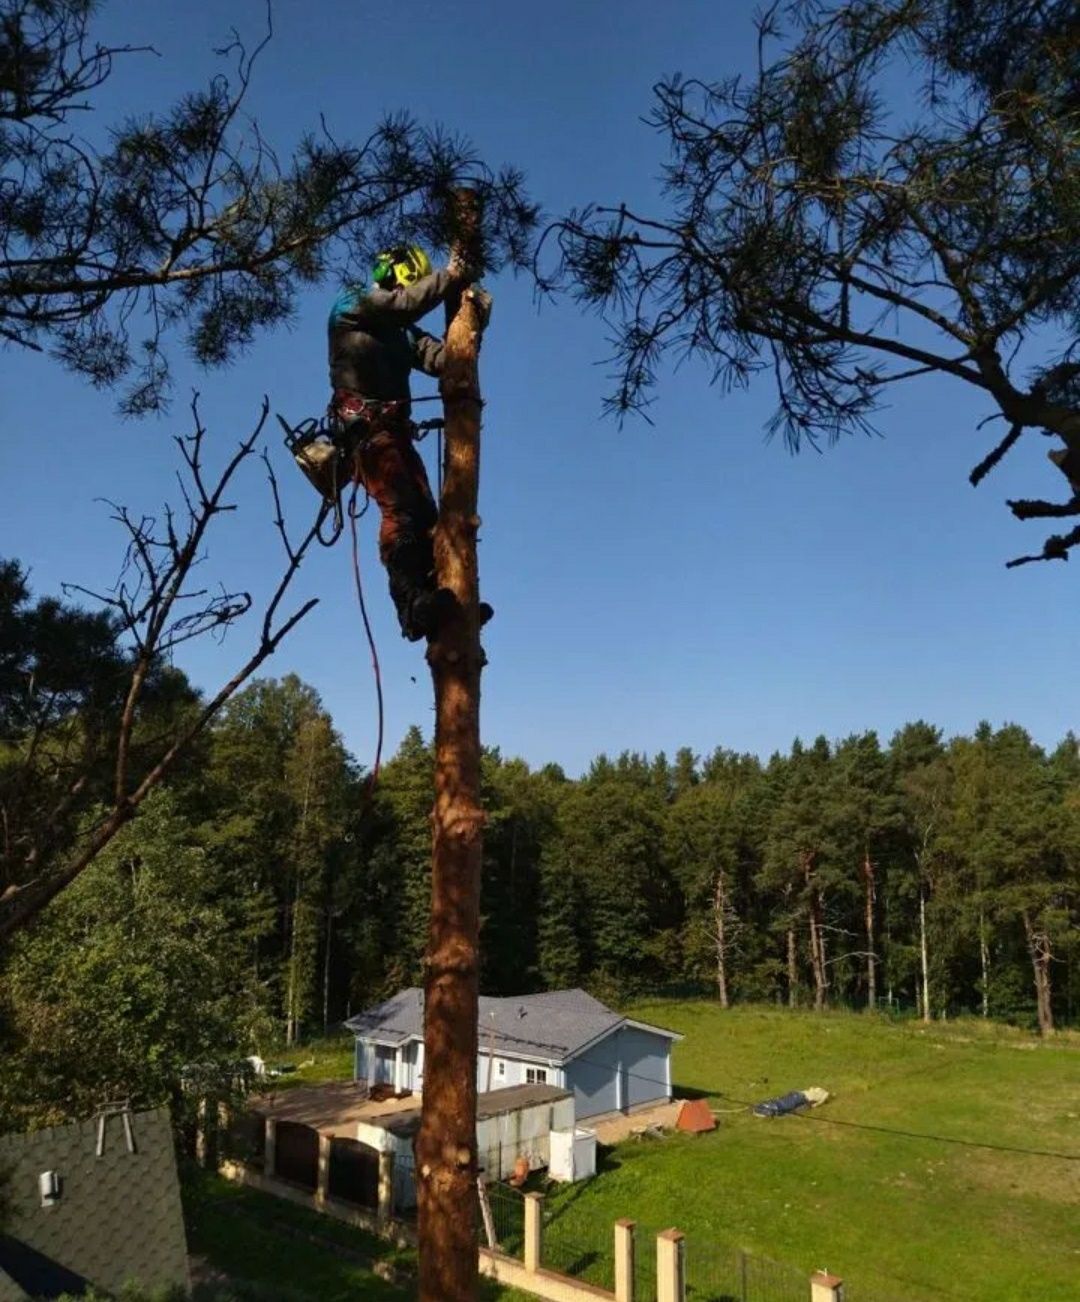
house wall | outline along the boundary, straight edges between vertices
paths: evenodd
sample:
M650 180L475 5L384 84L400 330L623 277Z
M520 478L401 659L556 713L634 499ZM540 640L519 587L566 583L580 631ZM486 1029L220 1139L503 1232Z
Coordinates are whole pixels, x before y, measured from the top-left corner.
M656 1100L670 1097L667 1062L671 1043L667 1038L635 1028L624 1027L589 1048L566 1064L564 1071L566 1088L574 1089L577 1119L581 1119L607 1112L631 1108Z
M563 1085L563 1074L561 1069L542 1063L521 1060L496 1053L491 1063L490 1072L490 1089L495 1090L530 1083L527 1078L528 1069L538 1069L546 1071L546 1083L558 1087ZM482 1093L488 1091L489 1067L489 1057L482 1044L478 1057L477 1082L477 1091Z
M577 1119L617 1110L622 1104L619 1092L619 1038L617 1032L589 1047L580 1057L573 1059L565 1065L566 1088L574 1090Z
M672 1041L649 1032L630 1027L622 1027L618 1034L623 1076L623 1107L628 1108L659 1099L670 1098L668 1063Z
M401 1088L412 1091L419 1091L422 1083L423 1067L423 1046L421 1042L413 1041L402 1047Z

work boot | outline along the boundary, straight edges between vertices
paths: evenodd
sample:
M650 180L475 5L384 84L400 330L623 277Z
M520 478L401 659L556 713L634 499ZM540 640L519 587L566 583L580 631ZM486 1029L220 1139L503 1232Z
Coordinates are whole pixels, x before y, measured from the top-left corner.
M418 641L423 638L434 639L447 619L451 617L457 607L457 599L451 590L444 588L421 591L412 600L409 607L407 622L403 623L403 634L409 641Z
M443 588L423 592L414 597L409 608L408 624L403 633L412 642L425 637L432 639L437 636L444 623L458 608L457 598L450 589ZM478 606L479 626L484 626L493 616L493 608L487 602L480 602Z

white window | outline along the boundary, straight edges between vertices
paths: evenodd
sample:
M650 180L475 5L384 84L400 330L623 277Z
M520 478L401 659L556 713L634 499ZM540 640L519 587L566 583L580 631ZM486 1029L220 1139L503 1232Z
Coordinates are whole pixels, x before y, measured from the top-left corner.
M501 1078L505 1078L506 1072L506 1065L505 1060L497 1060L496 1075Z
M526 1067L526 1084L547 1083L548 1079L548 1074L547 1069Z

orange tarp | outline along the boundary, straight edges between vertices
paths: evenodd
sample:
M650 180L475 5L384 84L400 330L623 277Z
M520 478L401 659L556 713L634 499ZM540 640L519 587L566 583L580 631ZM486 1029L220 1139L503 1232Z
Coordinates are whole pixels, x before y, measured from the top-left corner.
M677 1129L685 1132L696 1133L710 1131L716 1128L716 1121L709 1107L706 1099L685 1100L680 1109L676 1124Z

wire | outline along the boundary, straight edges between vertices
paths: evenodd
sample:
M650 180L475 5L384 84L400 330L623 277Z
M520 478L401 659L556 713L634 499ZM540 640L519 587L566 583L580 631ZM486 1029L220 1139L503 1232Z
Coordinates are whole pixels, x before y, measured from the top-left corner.
M1037 1149L914 1131L836 1118L816 1112L800 1112L786 1114L799 1119L829 1125L873 1132L904 1138L949 1144L965 1147L1069 1161L1080 1162L1080 1153ZM504 1042L525 1044L534 1049L548 1049L564 1055L568 1046L533 1040L500 1032L499 1039ZM737 1098L717 1088L705 1092L738 1105L738 1111L753 1109L758 1104ZM661 1078L623 1069L623 1076L668 1088L667 1077ZM612 1063L578 1054L572 1061L611 1070ZM384 1026L378 1029L405 1036L414 1036L416 1031Z
M363 509L358 512L356 506L360 484L358 480L354 481L348 508L351 531L353 576L364 627L371 654L376 689L378 722L376 750L374 764L368 783L368 794L373 791L379 775L384 737L384 704L380 666L375 642L366 607L363 591L359 559L358 520L366 511L370 498L366 499Z

